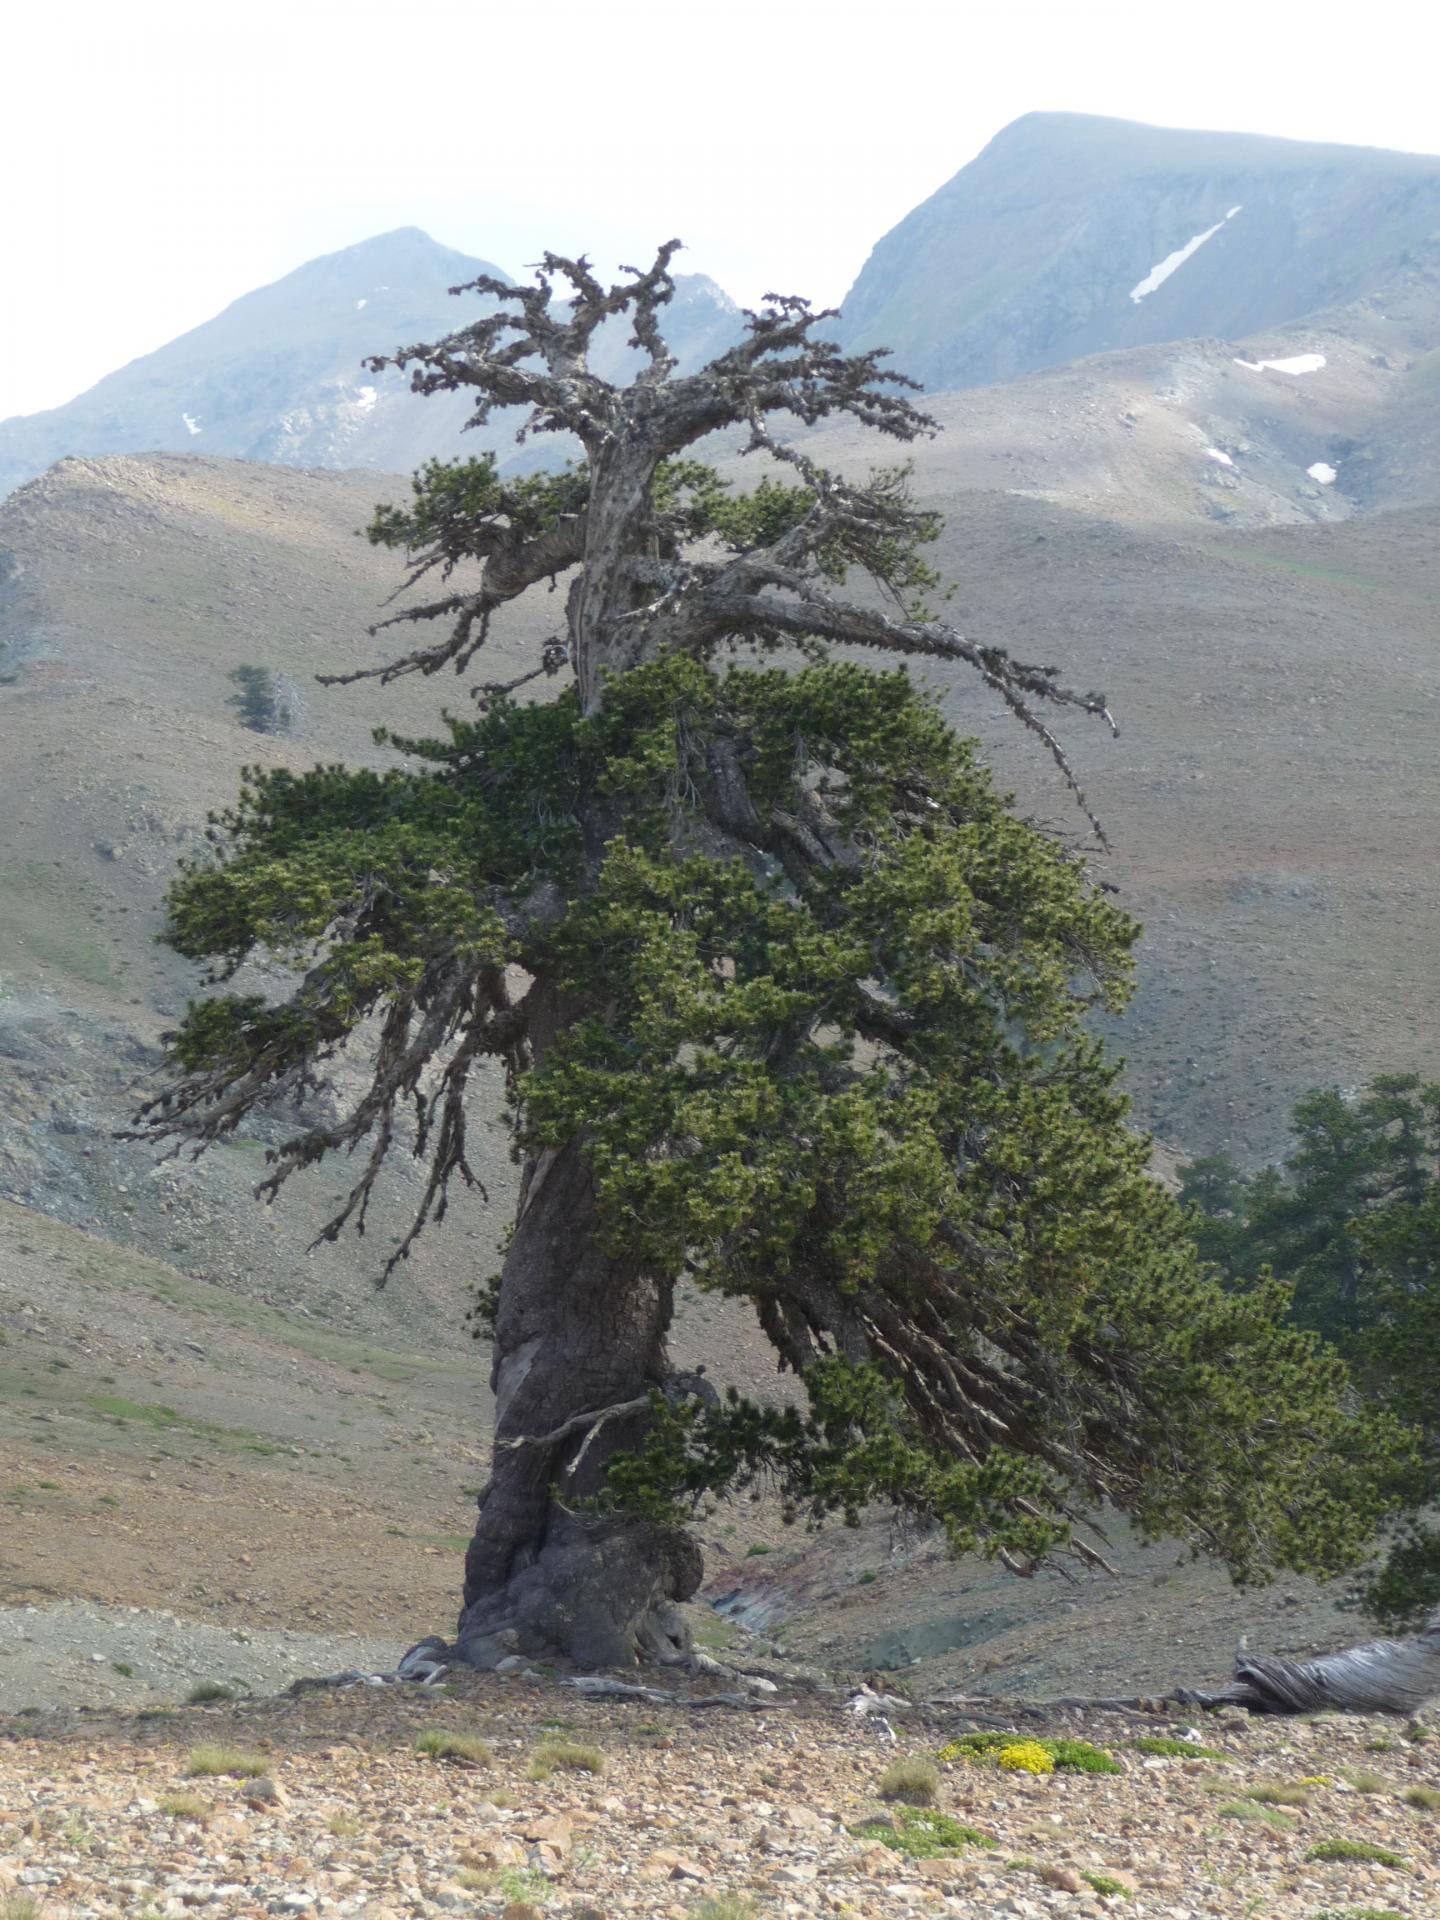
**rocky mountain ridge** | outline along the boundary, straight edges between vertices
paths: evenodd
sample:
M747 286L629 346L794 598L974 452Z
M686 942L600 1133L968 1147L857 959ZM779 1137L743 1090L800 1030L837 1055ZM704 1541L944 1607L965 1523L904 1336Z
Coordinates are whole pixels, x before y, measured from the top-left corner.
M888 346L901 366L935 392L1003 382L1094 354L1191 338L1243 339L1382 292L1407 271L1440 266L1440 158L1237 134L1174 130L1078 114L1034 112L1009 125L971 162L878 242L843 303L842 339L851 347Z
M413 396L405 373L367 370L365 358L443 336L485 313L493 304L471 295L452 299L449 289L485 275L508 282L504 269L440 245L416 227L389 232L306 263L277 282L245 294L216 317L107 377L63 407L0 422L0 496L65 457L160 451L191 451L301 467L408 472L432 456L494 450L508 462L564 457L553 438L527 456L514 446L520 415L502 412L478 431L465 431L471 409L463 395ZM738 309L703 275L680 275L669 315L674 348L684 364L698 364L729 344L738 330ZM623 324L610 324L598 343L598 364L623 380L633 359Z
M987 387L1087 359L1183 341L1211 342L1258 372L1325 350L1288 344L1295 330L1338 331L1363 346L1375 366L1395 372L1440 347L1440 158L1241 135L1180 131L1074 114L1024 115L876 245L845 301L836 334L849 347L885 346L934 393ZM514 468L559 462L570 449L549 437L516 447L517 417L502 415L467 434L464 396L435 395L421 405L395 370L366 371L365 358L454 330L485 307L450 299L448 288L502 268L441 246L413 226L375 237L305 264L57 409L0 422L0 495L67 456L185 450L300 466L409 472L426 458L489 449ZM702 364L738 337L740 311L711 279L682 274L666 318L667 338L683 369ZM1396 447L1369 460L1392 496L1440 449L1440 375L1432 365L1430 389L1393 424ZM622 380L634 365L623 325L615 324L596 343L600 370ZM1322 452L1304 465L1335 466Z

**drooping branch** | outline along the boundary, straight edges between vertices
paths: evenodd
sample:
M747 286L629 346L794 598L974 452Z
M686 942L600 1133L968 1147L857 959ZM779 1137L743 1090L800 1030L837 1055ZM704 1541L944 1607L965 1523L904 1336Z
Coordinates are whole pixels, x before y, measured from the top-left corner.
M582 560L585 551L586 517L583 510L566 514L556 525L537 533L517 531L513 526L483 527L476 532L477 550L486 554L480 585L471 593L448 595L442 600L406 608L370 628L372 635L399 624L449 618L454 622L444 639L376 667L317 677L321 685L341 685L374 678L383 685L414 672L431 675L450 664L458 674L464 671L487 641L491 619L497 610L543 580L552 580ZM428 569L443 562L440 555L427 550L404 585L413 585ZM563 643L557 643L558 657L563 659ZM545 668L558 670L559 658Z
M1109 843L1060 740L1035 711L1035 700L1077 708L1102 718L1115 735L1119 730L1103 693L1078 693L1063 685L1056 669L1016 660L1003 649L971 641L948 624L936 621L908 621L825 594L803 573L782 573L766 557L746 557L705 585L686 608L689 621L712 642L721 638L821 641L907 655L959 661L974 669L1029 731L1039 737L1103 847ZM762 583L788 590L788 597L758 590Z
M231 1134L253 1113L326 1090L323 1068L361 1032L368 1011L380 1014L367 1085L337 1119L311 1123L265 1154L270 1170L255 1188L256 1197L272 1202L294 1174L338 1151L350 1154L372 1140L361 1172L334 1214L323 1223L312 1246L335 1241L348 1223L363 1236L372 1190L396 1140L398 1111L407 1102L413 1107L411 1152L426 1165L425 1183L411 1226L384 1266L382 1281L408 1255L428 1219L444 1219L452 1178L484 1191L466 1156L466 1097L472 1066L484 1055L500 1061L511 1083L526 1064L526 1008L512 1004L502 964L459 953L438 958L425 967L412 988L356 1004L335 976L332 954L310 969L287 1001L270 1008L257 1001L238 1002L239 1025L232 1025L218 1053L141 1104L128 1139L170 1140L172 1155L189 1147L194 1159ZM553 888L544 882L515 901L496 891L488 910L511 939L528 938L564 909Z
M479 1185L466 1159L464 1094L471 1065L481 1053L509 1055L523 1040L523 1024L509 1006L502 974L492 966L479 973L452 963L414 993L393 1000L382 1017L368 1085L337 1120L311 1124L265 1154L270 1170L255 1188L256 1197L273 1201L292 1175L337 1151L352 1152L371 1139L363 1169L335 1213L321 1227L312 1246L337 1239L348 1222L363 1236L373 1188L395 1142L398 1106L409 1099L415 1106L413 1153L429 1160L426 1183L413 1225L385 1266L385 1276L406 1256L428 1217L443 1216L448 1181L457 1173L471 1186ZM318 1048L310 1037L297 1043L289 1060L267 1054L239 1075L230 1061L172 1084L140 1109L138 1129L123 1137L175 1140L174 1153L189 1143L194 1158L231 1133L251 1113L285 1095L320 1091L323 1060L345 1043L348 1025ZM428 1096L421 1091L421 1081L448 1046L452 1047ZM432 1151L430 1141L438 1119L438 1138ZM303 986L292 1004L303 1005Z

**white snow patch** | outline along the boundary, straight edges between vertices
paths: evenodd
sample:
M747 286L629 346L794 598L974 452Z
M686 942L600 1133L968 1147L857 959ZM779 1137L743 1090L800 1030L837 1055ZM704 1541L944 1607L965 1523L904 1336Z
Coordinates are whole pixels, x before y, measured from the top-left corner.
M1158 288L1230 219L1241 210L1241 205L1229 210L1224 219L1190 240L1182 247L1173 252L1151 269L1149 273L1131 289L1129 297L1137 305Z
M182 413L182 420L191 436L196 436L201 433L202 429L197 419L186 413Z
M360 386L356 391L355 405L360 412L367 413L374 408L377 402L377 389L373 386Z
M1334 483L1337 477L1337 470L1326 462L1317 462L1307 468L1307 475L1321 485L1330 485Z
M360 310L366 307L368 303L367 297L362 297L356 300L356 311Z
M1226 467L1233 467L1234 461L1230 455L1217 447L1207 446L1204 450L1205 456Z
M1317 353L1309 353L1289 357L1252 362L1236 356L1234 363L1248 370L1257 371L1272 370L1293 376L1298 376L1317 371L1325 367L1327 363L1325 355Z

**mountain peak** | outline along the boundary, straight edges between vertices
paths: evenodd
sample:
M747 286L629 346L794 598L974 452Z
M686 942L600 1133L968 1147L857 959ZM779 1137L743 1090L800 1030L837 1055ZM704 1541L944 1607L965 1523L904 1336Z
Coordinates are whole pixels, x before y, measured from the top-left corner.
M1417 261L1440 259L1440 158L1236 133L1166 128L1084 114L1035 112L1010 123L968 164L878 243L844 303L840 337L849 347L889 346L901 367L935 390L991 384L1092 354L1182 338L1239 339L1379 290L1391 276Z
M105 378L65 407L0 423L0 496L69 455L97 456L162 451L232 456L296 466L410 471L427 458L490 450L515 460L513 416L467 433L474 400L464 392L421 400L393 364L376 370L368 363L417 341L441 339L486 310L484 300L452 298L450 289L482 277L509 281L502 267L447 247L417 226L407 224L320 256L241 296L206 323ZM676 296L666 316L665 334L683 369L695 367L732 345L739 333L738 309L707 275L677 275ZM596 366L607 378L630 379L637 363L624 319L608 321L596 346Z

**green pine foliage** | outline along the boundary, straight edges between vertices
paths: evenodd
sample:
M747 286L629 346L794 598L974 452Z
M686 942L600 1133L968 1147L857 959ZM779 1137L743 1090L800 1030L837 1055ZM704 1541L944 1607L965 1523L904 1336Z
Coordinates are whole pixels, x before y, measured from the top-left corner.
M1028 1566L1073 1541L1077 1512L1108 1499L1150 1536L1176 1533L1223 1558L1237 1577L1354 1565L1391 1500L1406 1448L1394 1422L1350 1411L1343 1362L1289 1322L1283 1285L1226 1290L1197 1259L1185 1215L1151 1177L1117 1075L1084 1024L1089 1011L1124 1004L1137 928L1092 884L1082 860L1020 817L907 673L818 659L784 670L666 652L613 680L589 716L571 689L532 705L501 695L436 739L380 738L411 760L387 771L250 769L237 805L212 823L212 855L185 869L171 893L168 941L223 983L248 959L282 962L299 982L287 1001L224 992L192 1005L171 1046L177 1080L161 1112L200 1115L219 1138L264 1099L305 1089L339 1050L362 1044L414 1094L423 1062L445 1062L440 1094L417 1097L420 1150L442 1141L438 1191L462 1161L466 1076L486 1058L506 1072L518 1147L585 1143L607 1248L648 1268L752 1301L784 1360L803 1371L807 1410L658 1399L646 1442L612 1464L607 1500L674 1522L717 1493L767 1478L797 1515L854 1519L877 1500L943 1526L955 1551L978 1548ZM587 470L504 483L484 461L431 464L406 507L380 510L371 537L444 572L515 528L543 540L586 500ZM691 462L661 468L653 495L658 550L702 537L741 552L799 523L811 494L772 484L735 496ZM918 551L934 534L894 473L877 480L878 519L834 533L820 560L831 579L858 566L908 606L935 584ZM548 980L581 1012L534 1066L502 986L509 968ZM718 843L706 808L722 747L739 767L759 825L748 849ZM805 863L783 857L818 806L839 857ZM322 1131L293 1149L301 1165L335 1145Z

